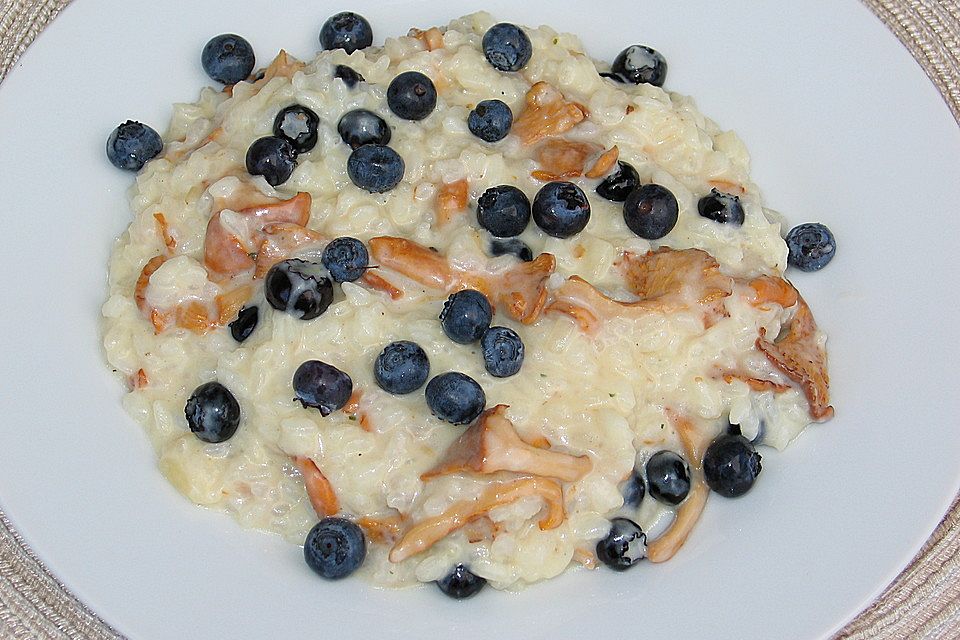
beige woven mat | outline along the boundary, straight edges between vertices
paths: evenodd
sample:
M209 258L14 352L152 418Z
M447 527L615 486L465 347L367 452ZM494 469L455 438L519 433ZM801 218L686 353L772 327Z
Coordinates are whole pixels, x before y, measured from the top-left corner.
M915 559L873 605L863 612L838 635L837 639L893 638L960 639L960 502L959 498ZM19 639L77 639L112 640L122 637L80 602L35 557L0 510L0 637ZM955 118L960 124L960 0L863 0L908 48L943 95ZM0 0L0 82L41 30L68 4L70 0Z

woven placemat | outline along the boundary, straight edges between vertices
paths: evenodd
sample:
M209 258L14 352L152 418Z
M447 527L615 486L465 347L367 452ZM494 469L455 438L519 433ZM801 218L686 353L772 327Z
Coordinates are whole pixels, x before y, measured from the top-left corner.
M960 638L960 501L959 497L918 555L877 600L835 637L839 640L875 638L916 638L931 639ZM74 597L30 550L0 510L0 637L21 640L73 639L116 640L123 637ZM905 45L942 94L956 120L960 123L960 0L862 0ZM40 31L68 4L70 0L4 0L0 7L0 82Z

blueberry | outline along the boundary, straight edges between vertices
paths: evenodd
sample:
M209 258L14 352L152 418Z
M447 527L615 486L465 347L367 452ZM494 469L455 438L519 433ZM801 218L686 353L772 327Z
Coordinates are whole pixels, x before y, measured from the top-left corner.
M438 588L446 595L455 599L466 599L478 593L487 583L486 579L480 577L473 573L462 564L458 564L444 577L436 581Z
M491 255L495 257L503 255L513 255L526 263L533 260L533 255L531 249L523 242L518 239L512 238L504 240L497 239L491 240L490 251Z
M366 248L360 240L350 237L341 237L333 240L324 249L321 260L323 265L328 270L333 281L340 283L359 279L367 268L369 261L369 256Z
M306 564L324 579L339 579L348 576L361 566L366 556L366 543L364 534L361 528L351 521L340 517L328 517L322 519L311 529L306 538L304 546L304 557Z
M531 216L531 208L530 201L524 193L516 187L508 185L501 185L489 188L481 195L478 201L477 214L478 224L496 237L512 237L521 234L527 226Z
M793 228L786 236L786 241L788 248L788 263L806 272L817 271L827 265L834 257L836 250L835 240L831 231L821 223L806 223Z
M460 372L448 372L434 377L428 383L425 390L425 399L433 415L440 419L456 425L465 424L473 421L483 412L486 402L486 397L481 387L474 379Z
M466 289L450 295L444 305L439 317L443 331L453 341L462 344L477 342L489 327L492 319L493 311L489 302L483 294L476 290Z
M275 136L288 140L292 145L296 153L305 153L314 148L318 140L318 134L319 118L315 112L304 106L296 104L287 107L280 111L274 120L273 131Z
M393 189L401 180L404 174L405 168L404 162L398 153L388 146L377 144L367 144L354 149L347 161L348 176L355 185L371 193L382 193Z
M302 320L308 320L318 317L327 310L333 299L333 286L322 265L298 259L288 259L274 265L268 272L264 281L265 297L273 308L286 312Z
M494 326L485 331L481 339L481 345L485 368L490 375L501 378L512 376L520 370L524 357L524 345L519 335L510 328L499 326Z
M419 345L410 341L396 341L387 345L376 359L374 366L374 375L378 386L390 393L398 395L406 394L420 388L426 381L429 375L430 368L428 356Z
M437 103L437 91L432 81L424 74L413 71L408 71L398 75L390 82L387 92L387 101L389 109L397 116L403 119L416 121L424 119L432 113Z
M620 161L616 172L609 175L597 186L596 193L605 199L615 202L624 202L632 191L636 189L640 183L639 175L633 166L625 162Z
M482 41L482 47L487 60L495 68L501 71L518 71L525 66L532 56L532 44L528 37L522 29L516 25L508 23L500 23L491 27L484 35Z
M468 128L474 135L487 142L493 143L505 138L510 131L513 121L513 114L509 106L499 100L483 100L470 113L468 117Z
M624 501L624 505L635 508L639 507L646 493L645 484L641 475L635 469L624 483L622 490Z
M667 63L663 56L655 50L649 47L641 45L631 45L622 51L615 59L611 69L612 73L626 81L635 84L647 83L658 87L663 85L667 71Z
M342 116L337 125L338 132L344 142L354 149L366 144L387 145L391 138L391 130L388 124L378 115L365 109L357 109L348 112Z
M308 360L300 365L294 374L292 383L296 400L300 401L304 408L312 407L318 409L322 416L328 416L331 412L343 407L348 401L353 391L352 380L348 374L331 365L318 360Z
M572 182L549 182L542 187L535 197L532 208L532 215L535 222L542 230L550 236L563 239L574 236L585 228L590 218L591 208L586 196L582 190Z
M630 193L623 205L623 216L626 224L636 235L649 240L660 239L669 233L675 226L678 220L679 208L676 198L668 189L657 184L648 184L642 186Z
M113 130L109 136L106 145L106 153L109 160L114 166L120 169L130 171L139 171L145 163L155 157L162 151L163 143L159 134L152 128L139 122L128 120Z
M611 522L611 528L606 537L598 542L596 546L596 554L598 559L613 570L623 571L635 565L646 557L646 535L638 524L627 518L613 518Z
M318 37L323 50L343 49L349 54L359 49L363 49L370 46L373 40L373 33L370 24L364 17L352 12L341 12L331 16L322 26Z
M646 473L649 492L651 496L658 501L670 505L679 505L687 496L690 489L690 475L688 467L683 458L674 452L664 450L656 453L649 459L646 465Z
M240 36L233 34L222 34L211 39L202 50L201 61L204 70L211 79L226 85L232 85L249 77L255 66L255 55L249 42Z
M746 493L751 489L761 470L761 457L752 444L743 435L722 434L709 445L703 457L703 471L706 482L712 490L726 497L737 497Z
M698 203L698 211L701 216L715 221L719 223L741 225L744 221L744 210L737 196L720 192L716 189L712 189L710 194L700 199Z
M358 82L365 82L365 78L359 73L352 68L346 65L339 64L335 66L333 77L341 79L349 88L354 88Z
M185 415L190 429L200 440L210 443L224 442L232 437L237 430L241 416L240 406L233 394L223 385L217 382L209 382L196 387L185 406Z
M247 170L250 175L262 175L271 186L277 186L285 182L291 175L296 167L296 151L289 140L275 136L267 136L258 139L248 148L245 161Z
M259 310L258 306L245 306L240 310L236 319L228 324L232 337L239 343L243 342L250 336L257 326L259 318Z

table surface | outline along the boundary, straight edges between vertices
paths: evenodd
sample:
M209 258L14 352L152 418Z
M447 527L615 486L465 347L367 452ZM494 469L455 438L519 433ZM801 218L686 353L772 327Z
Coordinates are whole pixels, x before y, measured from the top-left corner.
M836 639L894 638L960 638L960 497L911 563L874 603L837 635ZM0 638L82 638L113 640L123 637L81 603L48 571L21 539L12 524L0 510ZM862 0L904 44L942 94L956 120L960 123L960 0ZM1 0L0 5L0 83L35 37L68 4L70 0Z

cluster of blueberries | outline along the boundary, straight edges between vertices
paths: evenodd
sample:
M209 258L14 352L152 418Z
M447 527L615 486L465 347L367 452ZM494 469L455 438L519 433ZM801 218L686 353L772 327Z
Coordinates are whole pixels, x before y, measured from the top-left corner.
M546 183L531 202L521 190L511 185L492 186L478 199L477 222L494 236L493 255L512 254L531 261L531 249L517 239L531 219L548 235L565 239L582 231L590 219L590 204L584 192L570 181ZM361 241L345 236L331 241L318 263L297 259L284 260L271 268L265 279L265 298L272 307L306 321L322 315L334 300L334 283L358 280L369 266L369 254ZM522 366L525 346L517 333L506 327L490 326L494 310L479 291L465 290L450 295L440 315L441 328L450 339L463 345L480 341L485 368L494 377L514 376ZM373 194L389 191L403 178L404 160L389 146L392 131L381 116L359 108L342 116L336 129L352 150L347 166L350 181ZM621 160L616 171L597 185L596 193L607 200L623 203L624 222L638 236L652 240L664 237L677 224L678 204L673 194L660 184L641 184L636 168ZM283 108L274 120L273 135L255 140L246 153L247 170L276 186L286 181L295 169L297 156L317 145L319 116L307 107L297 104ZM363 530L349 519L328 516L309 532L303 549L306 563L324 578L337 579L356 571L367 555ZM703 458L703 474L711 489L727 497L741 496L751 488L762 467L755 446L733 426L710 445ZM691 488L688 463L674 451L659 451L649 458L642 472L636 469L623 486L624 505L637 508L646 494L672 507L682 503ZM231 439L239 425L242 410L232 393L217 381L198 386L184 406L188 425L200 440L213 443ZM479 383L461 372L448 372L433 377L425 387L425 400L434 416L456 425L470 423L481 414L487 401ZM292 380L297 402L326 416L346 405L353 391L350 375L320 360L309 360L299 366ZM423 349L411 340L388 343L373 363L377 385L391 394L409 394L423 386L430 374L429 360ZM224 34L209 41L201 54L202 65L211 78L226 85L249 79L256 63L251 45L238 35ZM129 120L110 133L106 155L116 167L135 172L162 150L162 139L151 127ZM394 78L387 90L387 105L398 118L424 120L436 108L437 90L430 79L419 72L403 72ZM597 558L615 570L625 570L646 556L646 534L629 518L613 518L609 534L596 544ZM527 35L518 26L502 22L488 29L481 44L490 65L504 72L518 71L529 61L533 48ZM789 263L805 271L819 270L832 259L836 246L831 232L822 224L804 224L788 232ZM668 66L662 55L648 47L633 44L618 55L606 77L617 82L663 84ZM349 11L328 18L320 32L321 47L351 52L372 45L373 31L365 18ZM468 128L477 137L491 144L505 138L513 124L513 112L500 100L484 100L469 113ZM713 190L698 202L698 214L719 223L741 225L745 218L738 197ZM487 582L459 563L437 585L446 594L457 599L475 595ZM244 307L228 328L239 343L249 338L259 322L258 306ZM351 87L365 80L354 69L338 64L333 74Z
M701 462L705 482L715 492L727 498L739 497L751 489L761 471L761 457L754 446L762 436L762 432L752 441L741 435L738 425L730 425L727 431L716 438L707 449ZM687 497L691 488L690 469L683 457L673 451L663 450L654 453L647 461L642 472L636 468L622 486L625 506L638 508L647 493L658 502L674 507L680 505ZM646 557L646 535L638 524L629 518L619 517L611 519L611 528L606 537L596 544L597 558L612 569L622 571L633 566Z

